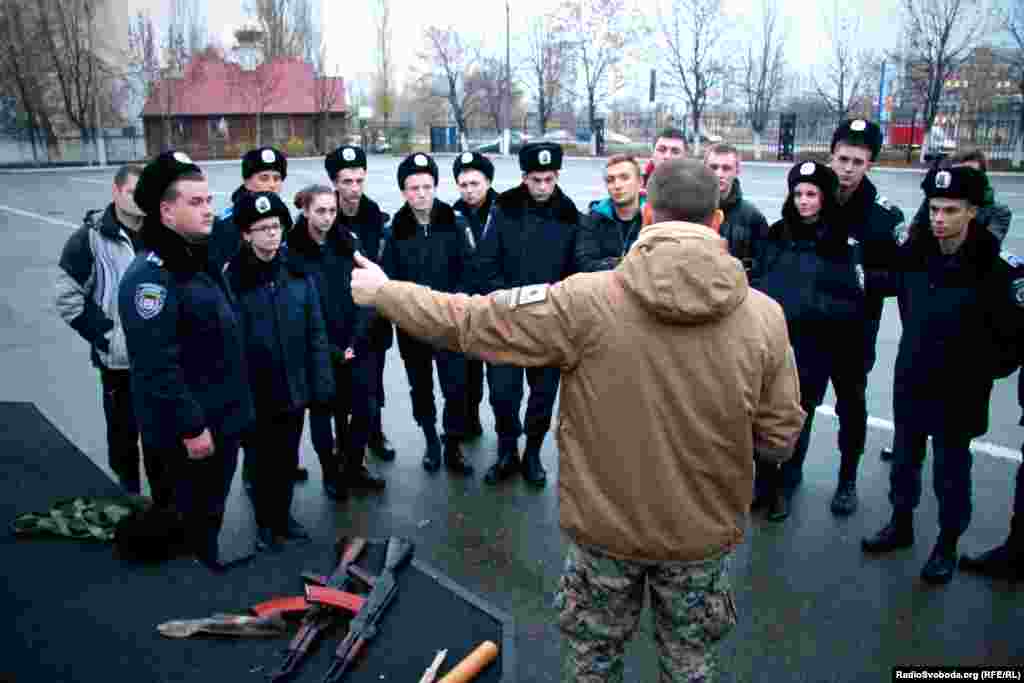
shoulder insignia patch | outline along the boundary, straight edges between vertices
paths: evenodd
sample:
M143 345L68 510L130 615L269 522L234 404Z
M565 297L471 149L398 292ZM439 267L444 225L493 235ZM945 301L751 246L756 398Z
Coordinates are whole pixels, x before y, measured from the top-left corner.
M886 197L879 195L876 199L876 203L888 210L895 208L893 205Z
M1000 253L1000 257L1009 265L1014 268L1018 268L1024 266L1024 260L1012 253L1006 250L1002 250Z
M231 218L233 214L233 206L227 206L221 213L219 217L222 220L227 220Z
M162 267L164 263L163 259L154 252L149 252L146 257L146 261L154 264L158 266Z
M160 285L151 283L145 283L137 286L134 299L137 314L144 320L152 319L162 311L166 298L167 292L166 288Z
M550 285L546 284L538 284L497 291L492 296L493 300L500 305L513 309L522 306L533 304L540 303L546 300Z

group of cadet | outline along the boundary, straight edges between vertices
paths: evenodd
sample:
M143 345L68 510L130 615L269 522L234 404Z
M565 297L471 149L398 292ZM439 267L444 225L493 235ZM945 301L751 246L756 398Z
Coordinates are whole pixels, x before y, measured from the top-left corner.
M392 219L365 193L367 162L363 149L344 145L325 157L328 184L310 186L296 195L297 220L279 195L288 168L285 156L269 146L246 153L232 206L215 220L203 172L182 152L165 152L143 169L123 167L114 179L113 203L103 212L91 212L63 250L57 302L63 318L90 343L103 385L111 468L127 491L140 491L138 440L154 500L181 513L200 560L217 567L217 537L240 446L245 450L244 474L254 505L260 550L309 535L290 514L292 481L303 476L298 453L306 413L327 496L342 500L350 489L380 490L386 483L365 464L366 446L383 461L395 458L382 421L384 361L395 336L408 379L414 418L424 433L423 468L472 474L459 444L482 433L480 414L485 377L498 439L497 457L483 478L492 485L519 473L530 484L543 486L547 477L539 455L551 422L562 369L484 361L409 334L352 299L351 279L358 252L379 263L389 277L452 293L516 292L513 306L530 304L549 285L579 272L614 270L650 221L644 184L659 163L687 155L683 133L670 128L659 135L646 170L628 154L611 157L606 165L607 198L592 202L584 215L558 185L563 149L552 143L527 144L519 155L523 183L500 194L492 187L495 166L478 152L457 155L452 170L462 198L452 206L435 198L440 169L429 154L411 154L398 166L397 181L405 202ZM883 552L911 545L926 437L932 435L941 533L921 576L930 581L948 582L956 566L956 543L970 522L970 439L985 432L992 383L1018 367L1024 276L1020 262L998 248L1009 226L1009 210L995 203L978 153L931 171L922 184L926 200L908 229L902 211L880 196L867 174L879 152L882 133L872 121L847 120L834 132L829 163L804 161L790 169L782 219L772 225L741 193L741 154L728 144L710 146L703 163L718 180L721 236L752 284L782 305L799 375L801 405L807 415L792 457L779 464L758 455L752 507L782 521L800 481L815 411L832 381L840 427L837 484L830 510L845 516L857 510L856 474L867 436L866 392L885 297L897 296L904 330L897 359L894 398L896 428L891 481L892 521L862 545L866 552ZM961 565L994 574L1021 574L1024 530L1017 514L1008 544L979 558L963 558ZM435 364L444 398L441 435L437 433L433 380ZM952 370L958 377L956 398L934 383ZM530 390L524 419L520 419L524 377ZM1019 473L1016 511L1023 504Z

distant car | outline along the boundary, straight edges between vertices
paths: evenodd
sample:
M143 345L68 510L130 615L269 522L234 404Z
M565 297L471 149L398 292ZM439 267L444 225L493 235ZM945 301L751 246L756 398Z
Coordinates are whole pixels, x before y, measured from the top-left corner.
M565 130L557 129L559 130L547 131L541 139L545 141L556 142L562 144L574 141L577 137Z
M618 144L631 144L632 140L628 137L622 134L611 131L606 131L604 136L607 143L608 142Z
M699 138L701 144L716 144L722 142L723 140L722 136L715 134L710 134L705 131L701 131ZM695 137L692 133L688 133L687 140L689 144L695 144Z
M481 144L473 148L473 151L481 153L496 154L500 153L503 136L500 136L489 142ZM530 137L517 131L512 131L510 142L510 153L518 153L522 146L528 142Z

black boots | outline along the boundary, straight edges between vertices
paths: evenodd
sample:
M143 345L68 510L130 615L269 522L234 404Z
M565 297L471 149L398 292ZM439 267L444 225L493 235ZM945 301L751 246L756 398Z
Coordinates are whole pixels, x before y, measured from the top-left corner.
M536 486L544 486L546 481L546 473L540 461L540 453L543 443L545 435L541 435L527 436L527 444L523 456L523 463L522 474L525 481L530 484Z
M371 452L378 458L383 461L389 462L394 460L396 456L396 452L385 434L382 430L371 433L368 443Z
M484 482L488 484L493 485L505 480L520 470L520 460L516 440L509 440L499 440L498 459L496 463L489 468L484 477Z
M1004 543L976 556L963 555L960 560L960 568L994 578L1008 579L1012 581L1024 580L1024 520L1015 515L1012 519L1010 535Z
M925 581L932 584L945 584L950 582L957 566L957 537L945 535L941 532L928 560L922 569L921 578Z
M913 522L912 513L894 511L889 523L873 536L862 538L862 551L870 553L883 553L912 546L914 541Z
M849 480L840 480L831 502L830 507L832 514L839 516L848 516L854 513L858 507L858 502L855 479Z
M442 454L442 446L434 425L422 425L426 442L426 447L422 462L425 470L432 473L437 471L440 467Z
M458 439L446 435L443 455L446 468L453 473L463 475L471 475L474 470L473 466L465 460L460 448Z

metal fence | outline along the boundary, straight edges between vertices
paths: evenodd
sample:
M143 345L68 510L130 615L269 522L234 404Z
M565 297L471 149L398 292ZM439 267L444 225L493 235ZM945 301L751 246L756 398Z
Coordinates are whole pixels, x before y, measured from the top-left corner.
M1016 114L1001 113L997 115L981 114L975 117L942 117L937 120L930 133L928 147L931 152L950 154L969 148L982 150L996 166L1009 164L1014 155L1019 125ZM883 159L894 161L905 160L915 161L924 140L923 122L920 118L898 117L882 124L884 134ZM830 118L796 116L794 151L796 157L829 154L832 135L839 121ZM707 115L701 123L706 133L704 143L721 141L734 145L743 153L754 153L754 133L748 122L740 116L734 115ZM779 116L774 115L761 136L762 156L766 159L778 159L780 141Z
M96 146L91 139L84 140L79 137L46 137L37 131L34 142L27 130L18 130L0 134L0 166L19 166L88 165L97 163ZM142 160L146 155L145 141L139 134L133 136L105 134L103 138L105 143L108 163L123 163Z

